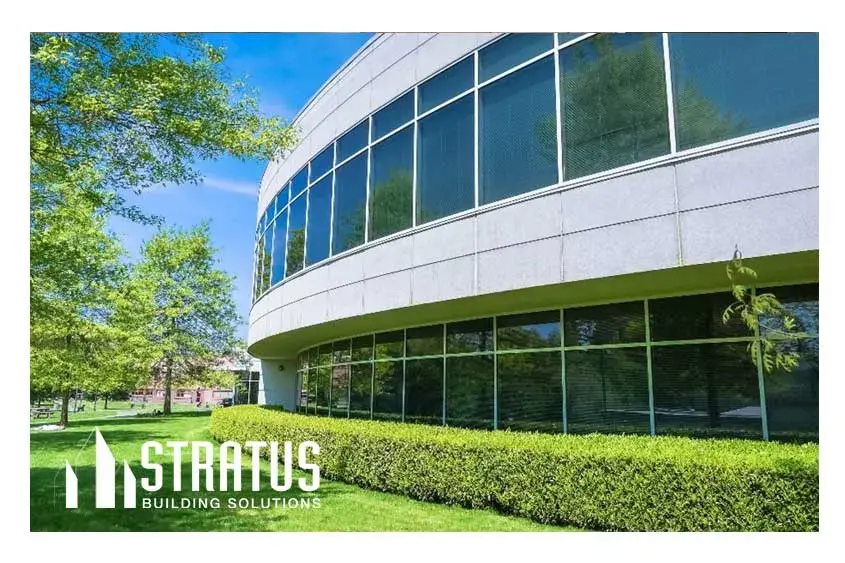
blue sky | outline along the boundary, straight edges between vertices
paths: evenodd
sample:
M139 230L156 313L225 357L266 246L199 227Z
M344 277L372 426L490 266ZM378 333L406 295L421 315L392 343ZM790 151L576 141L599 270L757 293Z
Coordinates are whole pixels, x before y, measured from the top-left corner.
M197 168L206 180L199 186L188 185L153 189L132 200L149 213L163 216L168 224L189 228L204 220L209 220L212 238L223 268L235 277L235 299L244 322L238 334L245 339L250 302L252 259L258 188L266 161L242 162L228 157L217 161L197 163ZM367 41L371 34L309 33L235 33L231 34L209 34L209 40L226 48L228 66L234 79L242 78L259 90L261 108L263 112L292 120L297 112L342 63ZM131 259L136 259L142 242L153 234L154 229L116 218L111 220L110 226L123 240Z

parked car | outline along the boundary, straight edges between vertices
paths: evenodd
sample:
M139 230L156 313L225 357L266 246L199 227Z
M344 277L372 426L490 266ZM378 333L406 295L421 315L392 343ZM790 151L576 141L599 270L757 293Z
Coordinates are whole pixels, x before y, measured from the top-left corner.
M233 404L233 399L231 398L223 398L221 401L221 406L225 407L232 406Z

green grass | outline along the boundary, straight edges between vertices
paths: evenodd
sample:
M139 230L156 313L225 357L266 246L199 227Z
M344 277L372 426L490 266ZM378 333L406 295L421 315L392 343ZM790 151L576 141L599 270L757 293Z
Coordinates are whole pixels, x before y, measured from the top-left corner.
M109 401L108 408L104 410L102 400L97 403L97 411L93 410L93 403L89 402L85 402L85 411L78 413L69 413L69 422L72 426L74 421L98 418L107 418L114 417L120 413L134 411L141 413L150 413L157 409L162 411L163 403L147 403L146 407L142 409L138 407L130 408L130 401ZM56 424L59 420L59 412L54 412L49 417L43 418L30 418L30 427L38 426L48 424ZM174 413L184 412L205 411L210 410L202 406L199 410L192 404L181 404L173 403L172 408Z
M220 509L94 509L94 428L99 427L120 467L123 459L128 460L137 479L149 474L139 466L140 446L146 440L213 440L210 435L208 410L186 410L166 417L93 418L87 412L72 416L69 429L56 432L32 432L30 440L30 529L36 531L560 531L573 529L541 525L522 518L505 516L486 510L473 510L415 501L401 496L367 490L354 486L322 479L320 489L314 493L301 493L295 486L283 494L269 489L269 465L262 460L262 491L231 493L186 493L184 489L190 487L190 464L183 464L181 494L163 490L172 485L171 464L165 461L164 489L154 494L156 498L199 496L216 497L222 500ZM231 496L261 498L320 497L321 508L229 509L225 499ZM64 507L64 469L65 458L73 465L79 481L79 509L69 510ZM122 500L122 469L116 479L118 491L117 504ZM139 507L144 496L153 496L140 488L140 481L137 494ZM245 471L242 478L244 488L250 488L250 473ZM244 455L244 467L249 464L249 456ZM97 414L111 415L111 409Z

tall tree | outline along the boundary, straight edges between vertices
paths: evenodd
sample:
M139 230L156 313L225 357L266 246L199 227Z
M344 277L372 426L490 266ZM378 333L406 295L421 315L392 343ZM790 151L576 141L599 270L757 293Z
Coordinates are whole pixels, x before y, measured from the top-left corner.
M162 229L143 246L141 262L138 267L139 275L154 287L155 312L153 338L159 352L158 367L163 373L165 394L164 413L171 413L171 394L174 383L202 381L208 375L214 359L231 351L235 345L235 330L240 321L232 295L233 278L218 267L215 251L211 244L207 223L190 230Z

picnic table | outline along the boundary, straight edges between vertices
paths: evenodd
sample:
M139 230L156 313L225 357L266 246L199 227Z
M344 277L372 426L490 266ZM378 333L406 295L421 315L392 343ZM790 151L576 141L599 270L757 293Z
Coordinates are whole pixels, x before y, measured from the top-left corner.
M49 407L31 407L31 418L35 418L37 419L44 418L48 418L52 413L52 409Z

